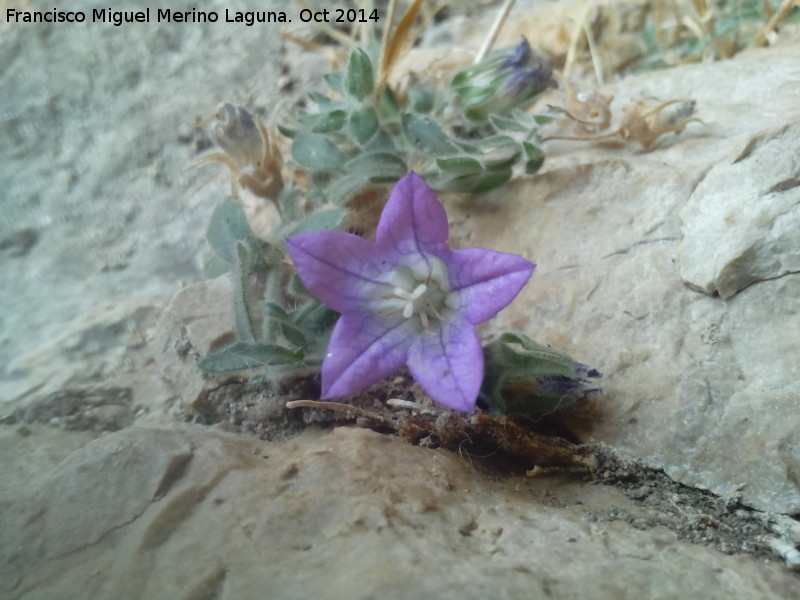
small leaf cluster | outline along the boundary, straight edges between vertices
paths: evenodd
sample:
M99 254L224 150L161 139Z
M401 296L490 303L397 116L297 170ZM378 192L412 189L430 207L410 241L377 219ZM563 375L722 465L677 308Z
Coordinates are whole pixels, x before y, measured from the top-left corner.
M214 276L231 270L235 276L234 311L237 342L213 352L198 363L205 372L217 373L263 367L296 369L302 367L319 365L333 325L338 315L323 305L307 291L296 275L285 277L287 261L283 240L290 235L307 231L337 228L344 216L343 209L330 208L307 214L300 210L299 194L295 188L287 187L279 194L278 203L286 220L271 240L265 241L255 237L238 202L230 198L221 203L213 213L206 235L215 254L206 266L206 274Z
M544 154L539 146L538 127L554 118L549 115L528 115L511 102L504 103L509 109L501 114L488 114L476 121L454 111L451 107L460 105L455 88L435 89L417 82L402 99L387 85L377 86L372 61L364 50L356 49L351 55L345 72L328 74L325 78L330 89L330 94L314 93L309 95L317 110L299 110L289 125L279 126L280 133L292 139L291 155L295 162L310 173L313 194L318 194L334 205L343 206L363 190L375 185L395 182L411 169L420 173L435 190L476 193L493 190L510 180L514 165L522 163L527 174L536 173L544 161ZM464 74L455 78L463 89ZM526 93L525 102L531 99L530 93Z

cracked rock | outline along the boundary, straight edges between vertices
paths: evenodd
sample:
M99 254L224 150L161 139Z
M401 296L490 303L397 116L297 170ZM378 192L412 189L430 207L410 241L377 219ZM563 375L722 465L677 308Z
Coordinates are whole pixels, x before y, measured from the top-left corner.
M680 252L680 270L682 279L694 289L727 299L752 283L780 277L788 273L800 273L800 123L751 136L736 158L713 166L681 211L684 238Z

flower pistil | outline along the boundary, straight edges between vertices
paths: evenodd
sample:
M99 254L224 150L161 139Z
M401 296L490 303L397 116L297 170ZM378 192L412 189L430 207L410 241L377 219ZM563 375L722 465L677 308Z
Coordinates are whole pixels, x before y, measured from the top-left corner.
M390 292L377 300L372 308L375 312L384 316L390 321L396 320L400 314L405 321L418 316L419 324L411 323L414 333L439 331L442 323L448 321L455 313L459 305L459 293L450 289L447 268L441 260L432 256L428 256L423 260L419 257L409 265L402 265L388 272L383 281L394 288ZM432 324L438 325L435 329Z

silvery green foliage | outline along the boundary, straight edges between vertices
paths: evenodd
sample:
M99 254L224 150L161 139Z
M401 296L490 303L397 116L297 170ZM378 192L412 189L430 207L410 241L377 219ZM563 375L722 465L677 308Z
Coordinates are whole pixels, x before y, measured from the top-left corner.
M481 392L481 403L491 412L497 414L513 414L537 417L569 408L589 393L601 392L600 387L593 380L602 377L598 371L584 364L576 362L566 353L537 343L520 333L505 333L484 348L486 371Z
M345 73L334 73L326 77L331 94L311 93L315 110L300 110L291 124L279 128L283 134L293 139L291 155L297 164L309 170L315 191L339 207L371 185L397 182L413 166L435 190L480 193L499 187L511 179L513 166L522 163L527 174L534 174L541 166L545 156L539 147L538 127L553 118L549 115L530 116L518 108L529 102L550 83L550 70L545 60L534 53L524 39L516 48L494 53L483 63L459 73L449 88L435 89L418 82L411 87L406 101L401 102L387 85L376 91L372 62L365 50L357 49L352 53Z
M277 201L285 221L270 241L263 241L254 237L240 205L232 199L226 199L213 213L206 236L215 254L206 266L207 275L218 275L228 271L235 272L234 314L238 341L209 355L198 363L201 369L215 373L260 367L291 368L319 365L332 327L337 315L309 293L295 275L285 285L282 281L287 260L284 239L293 234L337 228L344 216L343 209L329 208L306 213L299 204L299 194L293 188L284 188Z

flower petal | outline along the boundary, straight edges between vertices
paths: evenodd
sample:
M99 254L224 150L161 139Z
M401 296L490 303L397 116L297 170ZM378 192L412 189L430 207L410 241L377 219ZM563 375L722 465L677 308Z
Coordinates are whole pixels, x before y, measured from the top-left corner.
M449 251L446 243L448 235L448 222L444 208L428 185L415 172L411 172L397 182L383 210L376 232L376 242L380 248L390 249L399 254L416 253L420 254L431 253L444 258Z
M424 335L416 340L409 350L408 365L414 378L436 402L452 409L468 412L474 409L483 378L484 370L484 357L480 342L472 326L464 320L459 319L446 325L438 335Z
M335 326L322 367L322 399L355 394L395 372L406 363L409 347L414 339L404 327L407 320L392 326L366 316L355 314L342 315Z
M380 272L381 268L375 245L360 237L352 234L328 230L298 234L287 238L287 246L298 273L305 286L326 305L337 312L343 313L358 309L358 300L368 295L376 295L378 291L375 286L387 286L373 277Z
M517 255L492 251L480 248L453 250L450 263L450 279L454 291L459 291L461 295L461 312L471 324L477 324L492 318L515 298L527 282L536 265Z

